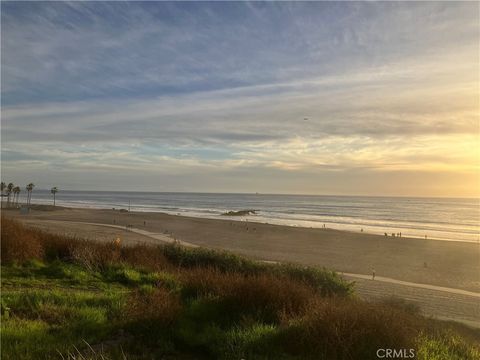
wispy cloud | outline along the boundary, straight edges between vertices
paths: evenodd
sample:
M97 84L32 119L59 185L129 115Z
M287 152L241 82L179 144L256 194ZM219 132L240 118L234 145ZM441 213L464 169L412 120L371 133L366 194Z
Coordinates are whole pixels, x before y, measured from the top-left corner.
M434 172L445 178L445 186L453 186L453 178L468 175L472 183L478 168L478 157L471 148L478 146L479 83L478 78L478 3L283 3L44 3L2 3L2 169L22 181L46 168L53 171L43 179L52 183L53 173L62 174L63 186L81 188L78 172L87 173L101 184L104 172L124 172L129 180L133 173L155 174L167 180L166 190L211 190L220 187L226 191L248 191L276 181L281 192L297 192L289 174L296 173L304 182L314 184L319 175L330 179L321 188L310 187L311 191L338 192L342 176L370 177L377 173L404 172L416 178L418 172ZM366 192L345 180L343 192ZM198 174L196 180L179 182L177 177ZM156 182L144 180L143 187L153 189ZM258 182L239 178L256 176ZM386 179L378 176L377 186ZM336 181L327 173L336 173ZM119 180L119 189L127 183Z

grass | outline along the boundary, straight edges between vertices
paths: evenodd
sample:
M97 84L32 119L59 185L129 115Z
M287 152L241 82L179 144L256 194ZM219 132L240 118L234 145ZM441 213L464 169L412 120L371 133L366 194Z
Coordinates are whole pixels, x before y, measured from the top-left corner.
M240 359L373 359L378 348L415 349L416 359L476 359L480 357L478 332L461 326L423 318L415 306L400 299L391 298L379 303L367 303L355 298L353 284L346 282L332 271L292 265L261 264L229 253L200 249L188 249L177 246L151 247L141 245L127 248L113 244L103 244L51 235L37 230L27 228L9 218L2 218L2 235L1 354L4 359Z
M116 329L110 320L119 316L122 305L122 298L120 293L112 292L95 293L90 291L57 289L52 291L35 289L28 290L12 289L4 289L2 293L2 358L9 359L26 359L55 357L56 352L66 352L74 346L80 347L84 345L83 341L94 342L104 339Z

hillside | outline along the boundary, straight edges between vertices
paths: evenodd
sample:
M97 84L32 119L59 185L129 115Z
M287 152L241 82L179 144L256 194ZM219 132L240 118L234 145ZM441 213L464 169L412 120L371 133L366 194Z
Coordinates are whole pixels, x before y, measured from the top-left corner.
M343 280L332 271L285 264L262 264L228 253L201 249L187 249L176 245L156 246L139 245L126 247L119 242L100 243L50 234L26 227L8 218L2 218L1 236L2 283L1 306L2 319L1 330L2 359L56 359L60 357L74 359L204 359L374 359L378 349L413 349L417 359L478 359L480 333L462 326L423 318L413 306L396 298L373 304L362 301L355 296L354 285Z

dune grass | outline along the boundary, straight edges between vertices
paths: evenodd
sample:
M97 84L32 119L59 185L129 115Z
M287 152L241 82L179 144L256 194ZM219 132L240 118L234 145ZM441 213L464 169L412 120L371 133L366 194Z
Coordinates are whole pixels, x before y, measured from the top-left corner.
M293 265L262 264L232 254L202 249L188 249L177 246L150 247L142 245L130 247L66 238L27 228L9 218L2 218L2 235L1 354L3 359L154 359L374 359L377 348L414 349L418 359L479 359L480 349L475 343L480 337L477 331L423 318L416 309L401 301L389 299L382 303L370 304L355 298L353 286L331 271Z

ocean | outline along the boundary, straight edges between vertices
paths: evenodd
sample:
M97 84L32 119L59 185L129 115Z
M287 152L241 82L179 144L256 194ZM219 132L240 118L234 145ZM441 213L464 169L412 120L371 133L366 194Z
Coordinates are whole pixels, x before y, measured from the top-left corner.
M57 205L72 207L128 209L130 204L131 211L161 212L188 216L221 219L230 218L221 215L226 212L248 209L255 209L257 214L244 217L232 217L232 219L304 227L326 227L335 229L380 234L402 233L403 236L445 240L480 242L480 199L392 197L341 196L249 194L179 193L138 192L71 191L61 190L56 195ZM48 190L34 189L31 203L42 204L53 204L53 197Z

